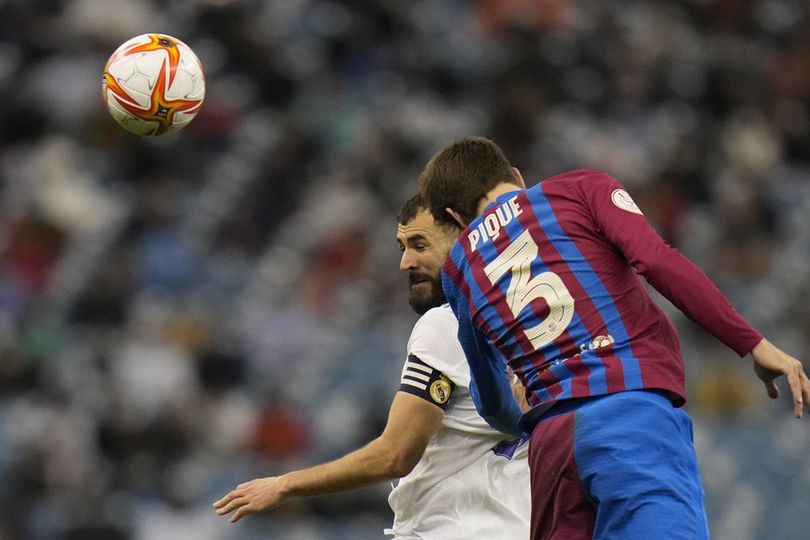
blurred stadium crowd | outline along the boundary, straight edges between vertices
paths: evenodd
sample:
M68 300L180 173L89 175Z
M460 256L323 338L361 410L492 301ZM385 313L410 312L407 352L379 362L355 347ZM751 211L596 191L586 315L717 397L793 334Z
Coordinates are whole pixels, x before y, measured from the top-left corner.
M386 485L349 495L306 500L232 526L212 512L211 503L239 482L327 459L365 443L382 431L414 316L407 307L394 237L397 206L413 192L422 164L441 146L467 134L484 134L496 140L529 181L580 166L605 170L624 182L661 234L695 261L758 329L801 359L810 353L810 11L807 0L413 0L142 0L0 0L0 540L377 539L390 520ZM810 427L791 418L789 400L772 404L744 361L700 331L662 300L682 331L696 439L715 539L807 538L806 512L810 505ZM99 79L109 52L132 35L157 31L177 36L193 47L207 68L208 92L201 114L183 133L160 140L138 139L113 124L102 104Z

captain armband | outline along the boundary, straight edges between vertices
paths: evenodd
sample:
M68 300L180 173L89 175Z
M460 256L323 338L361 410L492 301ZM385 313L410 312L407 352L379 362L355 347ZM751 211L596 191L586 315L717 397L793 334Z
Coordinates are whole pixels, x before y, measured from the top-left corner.
M445 411L455 386L450 380L439 371L426 364L414 355L409 355L403 373L399 390L422 398L436 405Z

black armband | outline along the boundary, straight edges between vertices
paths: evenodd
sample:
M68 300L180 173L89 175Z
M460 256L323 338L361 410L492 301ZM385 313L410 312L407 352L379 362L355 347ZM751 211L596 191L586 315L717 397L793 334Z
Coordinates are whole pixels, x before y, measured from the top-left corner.
M414 355L408 355L399 390L422 398L436 405L446 411L446 409L455 385L443 374L422 361Z

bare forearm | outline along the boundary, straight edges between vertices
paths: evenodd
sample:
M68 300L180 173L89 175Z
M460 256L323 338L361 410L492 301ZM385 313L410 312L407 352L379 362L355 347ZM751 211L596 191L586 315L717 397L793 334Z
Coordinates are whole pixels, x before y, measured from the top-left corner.
M241 484L213 504L218 515L232 514L229 521L234 523L246 515L274 508L294 497L326 494L354 489L408 474L420 459L430 438L436 433L443 417L443 410L418 397L397 391L390 411L387 425L382 435L364 447L334 461L274 477L260 478Z
M334 461L295 471L283 475L280 479L286 496L291 497L321 495L354 489L399 477L403 467L397 465L397 458L385 448L385 443L380 439L376 439L367 445Z

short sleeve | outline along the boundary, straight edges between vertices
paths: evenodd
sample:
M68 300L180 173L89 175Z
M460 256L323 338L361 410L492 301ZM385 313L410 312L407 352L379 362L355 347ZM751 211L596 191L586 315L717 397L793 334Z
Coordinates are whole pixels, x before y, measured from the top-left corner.
M419 319L415 325L408 342L407 353L409 357L414 356L430 367L439 371L455 385L468 388L470 377L466 358L457 337L458 329L458 321L448 305L444 305L429 310Z

